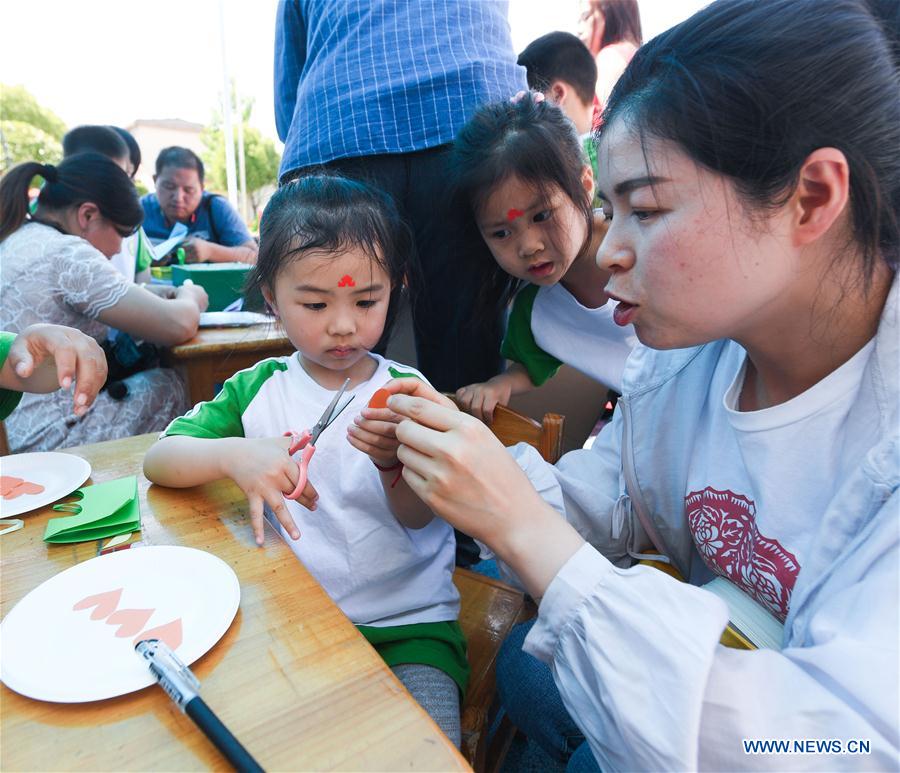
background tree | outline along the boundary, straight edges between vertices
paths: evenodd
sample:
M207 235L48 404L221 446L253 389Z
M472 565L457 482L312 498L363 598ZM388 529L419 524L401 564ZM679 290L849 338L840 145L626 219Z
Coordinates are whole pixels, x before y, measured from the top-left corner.
M40 105L34 97L23 87L0 84L0 174L12 166L23 161L34 160L44 163L57 163L62 157L61 139L66 130L66 124L50 110Z
M253 107L253 100L249 98L243 100L239 110L234 89L232 87L232 105L234 121L241 120L243 124L246 184L251 225L255 222L257 211L277 184L280 156L273 142L248 123ZM217 111L201 135L205 150L202 155L206 170L207 187L221 191L227 190L226 170L225 137L221 111ZM235 140L235 154L239 151Z

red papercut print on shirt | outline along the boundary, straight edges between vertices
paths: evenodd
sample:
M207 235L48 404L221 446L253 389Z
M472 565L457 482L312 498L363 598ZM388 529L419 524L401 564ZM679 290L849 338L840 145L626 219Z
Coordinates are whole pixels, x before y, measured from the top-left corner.
M786 618L792 591L800 568L797 558L778 542L763 535L757 529L755 503L742 495L707 487L703 490L689 493L685 498L685 512L695 545L706 563L713 571L729 579L769 609L782 621Z

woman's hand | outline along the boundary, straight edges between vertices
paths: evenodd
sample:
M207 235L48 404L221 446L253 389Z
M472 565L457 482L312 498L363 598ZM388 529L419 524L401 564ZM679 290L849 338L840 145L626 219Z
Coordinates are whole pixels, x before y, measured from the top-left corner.
M191 299L196 305L201 313L205 312L208 306L209 299L205 289L201 286L186 282L177 288L175 295L176 299Z
M104 352L94 339L73 328L49 324L35 324L24 329L16 338L9 350L7 360L4 364L0 385L23 391L45 393L59 388L68 389L75 382L74 413L79 416L87 411L106 381L108 370Z
M279 522L293 539L300 539L300 533L284 501L284 496L292 492L299 478L299 468L288 452L291 441L288 437L254 439L240 438L230 439L228 447L222 457L222 472L236 483L247 496L252 527L258 545L263 545L263 514L264 504L268 504ZM297 501L310 510L315 510L318 494L308 479L306 485Z
M488 424L492 422L494 408L498 405L508 405L513 391L513 381L504 374L500 374L483 383L478 383L457 389L456 397L461 409Z
M401 444L396 455L404 465L403 478L412 490L436 513L460 530L489 545L499 557L513 569L534 597L539 598L562 566L583 544L583 539L559 514L543 501L517 463L485 425L473 417L458 411L450 401L422 382L414 379L395 379L384 387L395 394L388 400L389 409L406 418L397 426L396 435Z

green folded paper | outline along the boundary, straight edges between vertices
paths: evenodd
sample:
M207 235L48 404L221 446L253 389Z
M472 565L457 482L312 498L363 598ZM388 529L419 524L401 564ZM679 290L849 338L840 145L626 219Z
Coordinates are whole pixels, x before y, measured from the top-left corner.
M75 515L51 519L47 524L43 540L52 543L68 543L103 539L121 534L140 530L140 511L136 475L81 488L72 493L80 500L76 503L65 503L53 506L54 510L62 512L75 512Z

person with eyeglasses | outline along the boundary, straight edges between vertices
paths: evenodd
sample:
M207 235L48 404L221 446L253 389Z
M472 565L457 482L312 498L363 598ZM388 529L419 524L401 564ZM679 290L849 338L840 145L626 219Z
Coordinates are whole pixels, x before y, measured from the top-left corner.
M142 340L165 346L180 344L196 335L200 315L209 301L201 286L181 286L173 299L164 299L125 279L111 264L110 257L121 251L123 239L134 233L143 221L143 211L131 179L121 166L99 153L79 153L64 159L58 166L31 161L10 169L0 182L0 329L16 334L38 322L72 327L101 342L111 326ZM87 412L75 414L70 396L63 392L24 395L18 409L5 421L10 447L13 452L47 450L149 432L163 427L188 407L185 385L178 372L156 366L125 378L128 399L116 400L104 389ZM36 176L44 179L34 212L29 214L28 188Z

